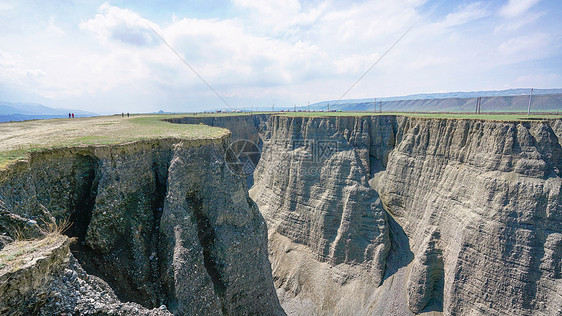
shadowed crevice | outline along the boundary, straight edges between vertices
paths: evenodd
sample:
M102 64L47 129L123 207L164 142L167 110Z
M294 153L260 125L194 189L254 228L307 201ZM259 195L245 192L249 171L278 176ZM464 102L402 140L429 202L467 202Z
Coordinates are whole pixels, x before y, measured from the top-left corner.
M193 217L196 222L198 230L198 239L203 250L204 264L205 268L213 283L215 293L222 298L226 290L226 286L221 279L220 268L214 257L213 251L215 247L216 237L214 229L211 225L209 219L203 211L203 205L201 197L195 192L188 195L187 201L193 211Z
M387 216L389 227L389 234L391 247L386 260L386 269L383 281L395 274L399 269L408 265L413 261L414 255L410 248L409 239L400 225L389 212L385 212Z
M77 237L81 243L84 241L91 218L96 199L99 181L98 168L99 163L96 158L89 156L78 155L73 167L76 186L75 193L75 199L71 203L70 207L71 213L69 219L71 225L65 234L70 237Z

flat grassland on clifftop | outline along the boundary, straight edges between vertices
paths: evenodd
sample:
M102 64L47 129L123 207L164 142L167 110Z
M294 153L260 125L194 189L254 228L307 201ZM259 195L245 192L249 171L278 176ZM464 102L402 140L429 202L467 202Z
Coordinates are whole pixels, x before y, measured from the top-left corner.
M524 114L479 114L457 113L423 113L377 112L282 112L276 114L279 115L297 117L322 117L355 116L402 116L426 118L451 119L473 119L482 120L505 121L530 121L554 119L558 119L562 118L562 115L556 114L537 114L528 116Z
M391 115L427 118L458 119L472 119L506 121L521 121L551 119L561 119L562 115L553 115L543 114L527 116L523 114L491 114L411 113L340 112L245 112L241 113L214 113L159 115L134 115L129 118L120 115L86 118L39 120L19 122L0 123L0 169L4 168L9 163L19 159L25 159L29 152L54 148L80 146L116 144L149 139L166 138L179 138L192 140L220 138L229 132L224 129L204 125L174 124L164 121L165 119L187 117L206 117L239 116L258 114L267 114L300 117L366 116L385 115Z
M0 170L14 160L26 158L29 152L46 149L77 146L100 145L116 144L149 139L166 138L178 138L191 140L221 138L229 132L224 129L202 125L174 124L162 120L169 118L186 116L184 115L145 115L133 116L124 118L119 115L114 116L68 119L41 120L5 123L0 123Z

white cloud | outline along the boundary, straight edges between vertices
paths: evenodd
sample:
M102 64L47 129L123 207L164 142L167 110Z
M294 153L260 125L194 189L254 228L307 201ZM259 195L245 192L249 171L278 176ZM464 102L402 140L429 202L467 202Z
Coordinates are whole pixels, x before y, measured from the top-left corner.
M291 6L285 7L279 3L256 4L240 1L239 5L250 9L251 20L240 17L220 19L176 18L162 26L142 17L138 13L104 3L98 9L98 13L80 23L81 40L88 42L87 47L66 43L49 53L44 49L40 55L28 55L24 57L44 66L41 70L43 75L33 86L43 96L55 100L84 98L99 99L101 95L119 94L122 99L132 88L131 100L139 100L138 94L146 95L139 103L152 102L159 97L176 104L190 98L209 99L215 104L217 100L190 70L186 69L175 55L154 36L148 25L153 27L214 87L224 96L258 102L272 98L292 98L314 94L310 89L324 89L331 93L334 86L340 88L356 78L380 55L404 28L418 18L414 8L423 2L404 0L394 6L368 2L337 8L327 0L317 6L301 7L299 1L293 1ZM63 35L64 30L57 26L55 18L50 18L48 23L51 34ZM270 23L276 17L287 22L276 26ZM241 91L249 94L241 98ZM336 77L342 78L331 83ZM265 29L258 25L268 25Z
M561 77L559 74L551 73L540 73L538 74L532 74L520 76L516 78L515 82L517 87L537 87L535 86L544 87L549 87L547 88L553 87L552 82L560 81Z
M300 41L293 43L277 39L253 35L246 32L243 26L233 20L216 20L182 19L161 30L162 34L204 77L220 84L228 85L233 82L240 84L285 84L297 81L311 70L323 59L323 52L313 45Z
M17 5L17 1L13 0L0 0L0 11L8 11L14 9Z
M545 15L545 12L535 13L532 12L516 19L507 19L507 21L498 25L494 30L495 33L504 32L509 32L518 30L524 26L527 26L532 23L536 21L540 18Z
M560 40L547 29L537 29L541 15L548 17L549 12L537 13L530 9L533 4L510 1L502 9L502 15L492 15L489 4L481 1L467 3L449 12L425 12L431 4L424 0L358 1L313 0L265 1L233 0L235 15L218 18L190 16L178 12L158 17L106 3L86 12L71 24L60 15L49 12L26 34L0 33L0 85L16 87L25 95L32 90L54 101L88 105L90 110L101 112L113 111L117 103L135 106L130 111L175 110L199 110L221 106L221 101L152 33L151 27L164 37L229 103L240 106L302 103L338 98L361 75L411 26L416 26L346 97L355 98L395 95L443 90L493 89L507 82L516 85L516 78L527 78L525 82L533 80L519 64L560 55ZM24 30L28 20L18 20L18 16L28 16L24 11L8 22L0 20L0 27ZM541 82L561 82L560 76L545 76ZM499 68L508 69L503 76L498 75Z
M95 33L98 38L104 43L116 40L120 42L137 46L149 46L154 44L157 40L149 27L155 27L153 23L140 17L137 13L110 5L106 2L98 8L100 12L94 18L80 24L80 28Z
M325 52L318 47L305 41L291 41L253 34L247 31L244 24L236 19L204 19L185 18L173 20L168 26L154 26L166 41L175 48L198 73L224 96L236 96L243 86L257 87L263 96L265 89L301 83L312 78L317 77L330 70ZM79 89L84 93L94 94L94 90L107 91L132 83L146 91L169 95L175 95L177 99L186 99L188 95L196 95L205 99L209 92L206 86L160 41L142 46L138 46L139 41L127 41L113 35L140 29L148 23L135 13L105 4L100 9L100 13L81 24L82 30L95 36L103 48L100 52L86 57L80 62L85 66L90 64L91 69L74 80L89 89Z
M442 23L445 27L450 27L455 26L462 25L475 20L485 17L489 15L489 13L481 2L475 2L461 7L456 11L447 15L445 19Z
M299 0L273 0L265 1L243 0L233 0L234 4L242 8L244 8L256 10L259 15L264 17L263 21L272 24L287 24L293 21L293 19L301 13L301 4Z
M499 11L500 15L508 18L512 18L520 16L526 12L532 7L537 4L541 0L509 0Z
M231 0L238 7L249 11L248 18L256 24L254 30L258 32L270 31L274 34L287 33L292 28L297 28L309 26L316 22L326 11L329 7L329 1L324 0L309 7L303 8L300 0L274 0L264 1L242 0Z
M33 67L27 63L21 55L7 52L0 49L0 80L5 83L21 85L26 83L27 81L36 82L41 77L46 74L41 70Z
M538 33L537 34L527 35L512 38L500 44L498 48L498 52L503 56L519 56L527 59L529 55L534 56L542 56L543 52L549 45L552 41L551 37L548 34Z
M338 73L347 73L351 72L354 73L359 73L363 72L369 68L375 62L380 58L380 54L374 53L370 55L364 55L354 54L350 56L334 61L335 68Z
M56 25L55 19L52 15L49 19L47 31L48 32L55 35L56 36L62 36L66 35L66 33L63 29Z

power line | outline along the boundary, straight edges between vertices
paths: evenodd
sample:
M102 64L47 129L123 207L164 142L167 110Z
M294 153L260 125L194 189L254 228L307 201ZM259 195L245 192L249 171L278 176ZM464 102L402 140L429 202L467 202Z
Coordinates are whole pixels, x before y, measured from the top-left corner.
M169 47L172 52L187 66L193 73L197 75L202 82L212 91L213 91L216 96L227 106L231 109L234 110L232 106L230 106L228 102L220 96L220 95L202 76L183 58L165 39L151 26L147 22L147 25L154 33L165 45Z
M337 100L335 104L337 104L355 87L372 69L390 52L407 34L414 26L413 24L411 27L407 29L393 45L389 47L385 53L375 61L369 69L367 69L363 75L353 83L349 89Z

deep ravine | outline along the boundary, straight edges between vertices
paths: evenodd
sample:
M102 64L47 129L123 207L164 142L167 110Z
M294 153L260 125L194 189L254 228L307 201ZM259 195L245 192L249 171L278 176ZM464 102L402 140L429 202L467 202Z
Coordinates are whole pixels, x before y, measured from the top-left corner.
M376 314L392 312L396 316L438 311L448 315L504 315L523 314L552 315L562 312L560 253L562 242L561 210L562 120L530 122L502 122L454 119L429 119L395 116L306 118L279 116L271 118L263 135L264 144L262 157L254 175L256 183L250 192L268 222L270 245L270 258L280 299L288 314L297 314L304 306L316 314ZM308 256L306 264L297 258ZM379 249L374 256L370 249Z
M2 203L2 218L21 218L21 224L49 222L53 218L59 221L69 218L73 223L65 234L78 239L71 247L73 255L67 268L64 262L55 261L60 268L52 269L54 280L63 280L69 276L77 275L82 285L75 289L75 282L53 288L58 282L37 283L33 288L9 287L0 289L3 299L0 305L0 313L8 311L24 315L38 310L48 314L72 313L149 314L170 312L179 315L204 314L208 315L269 314L284 314L275 295L267 252L267 240L265 223L255 204L249 199L244 178L231 173L224 162L225 150L230 143L228 138L192 141L177 139L166 139L109 146L95 146L54 150L34 154L29 161L20 163L1 175L0 196ZM28 296L31 303L18 306ZM86 294L79 291L84 288L91 288ZM83 267L89 275L82 273Z
M0 216L14 224L68 217L74 224L65 234L77 237L67 273L76 272L87 285L109 293L107 298L95 296L104 306L88 305L87 292L74 304L84 311L136 311L143 313L205 314L376 315L442 314L447 315L553 315L562 314L562 120L515 122L457 119L430 119L389 115L325 117L297 117L278 115L172 119L172 123L213 125L232 130L232 138L191 143L173 139L141 142L125 145L72 148L34 154L28 163L21 163L0 175ZM236 140L249 140L262 151L254 173L234 175L228 167L228 146ZM59 312L46 301L46 310ZM86 283L86 272L101 278L91 277Z

